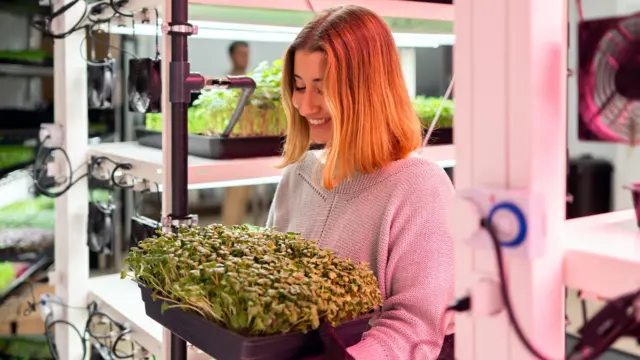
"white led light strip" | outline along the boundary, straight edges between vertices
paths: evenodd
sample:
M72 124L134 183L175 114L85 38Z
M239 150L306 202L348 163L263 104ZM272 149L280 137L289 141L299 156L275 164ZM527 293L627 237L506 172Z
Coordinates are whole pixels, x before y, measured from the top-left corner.
M193 21L192 24L198 26L198 34L193 36L197 38L231 40L255 41L262 42L280 42L289 43L293 41L301 28L276 26L242 24L217 22ZM393 33L397 47L410 47L435 48L444 45L453 45L455 40L454 35L448 34L424 34L402 33ZM114 34L155 36L157 32L155 25L147 24L135 25L135 30L131 27L111 27L110 32Z

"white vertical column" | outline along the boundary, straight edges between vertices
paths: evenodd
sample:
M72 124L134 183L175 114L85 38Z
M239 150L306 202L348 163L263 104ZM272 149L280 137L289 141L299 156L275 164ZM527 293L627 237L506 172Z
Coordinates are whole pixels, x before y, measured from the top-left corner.
M171 43L171 36L163 34L162 38L161 55L162 62L161 67L162 89L162 140L163 162L162 207L162 216L165 217L171 213L172 209L172 193L171 172L167 170L172 169L171 162L171 155L172 151L171 144L171 124L172 120L171 113L171 105L169 96L170 88L170 81ZM159 355L161 359L170 360L171 348L171 332L165 328L163 331L163 353ZM163 23L170 23L172 18L171 9L172 0L165 0L161 15ZM163 229L167 231L171 229Z
M55 200L55 269L54 282L56 295L72 308L86 306L89 275L89 260L87 242L88 196L88 184L86 178L77 183L64 195ZM62 40L54 40L54 120L64 128L64 147L74 168L87 162L88 137L87 66L79 52L85 31L77 31ZM55 331L55 339L60 359L73 360L81 360L83 342L69 325L58 325ZM63 33L73 28L83 14L84 6L78 4L55 19L54 28L56 33ZM86 312L66 309L65 319L80 329L84 328L86 320ZM66 164L59 161L59 174L69 176ZM60 7L69 0L56 1L56 8ZM56 158L62 158L61 154L56 154Z
M411 99L415 98L416 94L416 49L414 48L402 47L398 48L402 70L406 85Z
M544 257L531 261L505 252L505 262L511 298L518 321L532 345L551 358L562 358L564 354L564 291L562 281L562 258L561 229L564 219L566 108L566 72L567 28L566 1L548 0L456 0L454 73L456 78L456 188L519 189L542 195L546 203L547 251ZM504 312L495 317L471 317L463 314L456 317L456 359L461 360L532 360L536 358L519 342ZM456 245L456 294L461 295L468 290L476 275L497 273L496 259L491 250L476 250L459 241ZM527 241L546 241L539 236Z

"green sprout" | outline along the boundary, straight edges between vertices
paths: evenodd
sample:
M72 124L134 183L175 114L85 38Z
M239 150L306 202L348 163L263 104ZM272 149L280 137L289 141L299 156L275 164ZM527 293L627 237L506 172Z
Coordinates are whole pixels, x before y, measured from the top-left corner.
M282 60L277 60L272 63L266 62L261 62L254 71L247 75L253 78L256 83L256 88L245 107L242 115L233 130L231 136L237 137L258 136L283 136L286 131L286 120L281 101L281 92L280 87L282 75ZM222 133L226 127L236 107L241 94L241 90L225 90L216 89L203 91L188 112L188 127L189 133L211 136L216 136ZM162 114L146 114L145 123L147 130L162 131Z
M283 136L286 132L286 120L281 97L281 85L283 64L282 60L277 60L272 63L262 61L253 72L249 74L256 82L256 90L250 99L232 133L233 137L262 136ZM189 110L188 117L188 125L189 133L211 136L217 136L224 130L237 104L241 92L237 90L209 90L202 92ZM440 105L444 102L444 107L438 122L438 128L452 128L454 109L454 102L440 97L431 97L417 96L413 101L413 106L424 127L430 126ZM146 129L162 132L162 114L146 114Z
M453 128L454 106L454 102L451 100L446 100L440 97L431 97L417 96L413 101L413 106L424 127L429 127L441 105L444 104L441 114L436 125L437 128Z
M245 336L261 336L317 329L324 318L335 326L368 313L380 306L382 302L377 280L367 263L356 264L350 260L338 257L332 251L320 248L314 241L307 240L297 233L283 233L270 229L244 225L230 226L210 225L205 227L182 227L175 233L158 233L158 237L142 240L136 248L131 248L124 265L132 272L131 278L152 290L156 298L166 303L162 309L178 308L195 313L232 331ZM123 270L122 277L127 277L127 272Z

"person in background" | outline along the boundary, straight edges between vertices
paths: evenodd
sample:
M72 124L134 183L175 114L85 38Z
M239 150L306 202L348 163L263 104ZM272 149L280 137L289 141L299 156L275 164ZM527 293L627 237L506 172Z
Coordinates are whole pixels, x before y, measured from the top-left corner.
M225 225L235 225L243 223L245 219L247 207L250 197L254 189L254 186L240 186L238 187L230 187L226 189L222 210L222 223ZM228 75L232 75L237 76L246 74L249 60L249 44L244 41L234 41L229 45L228 52L232 67Z
M230 44L228 51L230 59L232 63L232 68L228 75L245 75L247 72L248 63L249 59L249 44L244 41L235 41Z
M361 6L347 5L328 9L320 13L301 30L285 54L282 83L282 96L288 123L283 162L284 172L273 201L266 226L285 232L300 232L305 238L316 240L321 247L333 250L339 256L369 263L378 280L384 303L360 342L347 348L326 329L320 334L326 334L324 359L341 360L452 360L451 317L446 309L454 298L454 242L446 220L454 197L453 185L442 168L417 153L422 143L422 126L412 106L404 80L397 49L390 28L380 16ZM311 142L325 144L324 151L308 151Z

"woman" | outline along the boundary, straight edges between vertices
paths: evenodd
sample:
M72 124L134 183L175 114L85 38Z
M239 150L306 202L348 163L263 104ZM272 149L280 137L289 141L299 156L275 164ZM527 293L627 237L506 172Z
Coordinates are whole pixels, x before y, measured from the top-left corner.
M453 299L453 241L446 224L446 212L455 195L450 180L439 166L414 154L421 144L421 125L413 109L403 77L396 47L390 30L383 20L373 12L359 6L342 6L323 11L304 27L285 55L282 85L282 94L288 121L287 140L284 149L284 175L278 187L269 215L267 226L274 226L281 231L295 231L344 257L369 262L379 282L384 302L382 310L361 342L347 349L344 357L359 360L435 360L440 353L448 325L445 309ZM307 152L311 142L326 144L323 152Z

